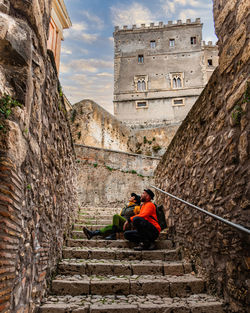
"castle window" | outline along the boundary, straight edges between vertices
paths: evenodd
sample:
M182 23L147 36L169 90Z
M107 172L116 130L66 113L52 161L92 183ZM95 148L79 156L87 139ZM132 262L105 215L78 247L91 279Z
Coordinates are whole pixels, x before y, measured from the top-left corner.
M207 62L208 62L208 66L212 66L213 64L212 59L208 59Z
M150 41L150 48L154 49L156 47L156 43L153 39L153 41Z
M175 45L175 39L170 39L169 41L169 45L170 47L174 47Z
M141 76L135 76L134 81L137 93L138 92L142 92L147 91L148 76L143 76L139 75Z
M148 108L148 104L147 101L136 101L136 108Z
M138 63L144 63L144 56L142 55L138 55Z
M172 73L174 74L170 74L171 80L171 87L174 89L178 89L183 87L183 74L181 73Z
M191 37L190 41L191 39L191 45L196 45L196 37Z
M181 106L185 105L185 101L184 100L186 99L182 98L177 98L172 100L172 105L175 106Z

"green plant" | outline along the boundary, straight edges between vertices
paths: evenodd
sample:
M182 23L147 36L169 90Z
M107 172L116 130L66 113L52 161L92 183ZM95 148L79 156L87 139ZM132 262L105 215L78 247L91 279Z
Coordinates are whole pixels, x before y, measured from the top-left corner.
M79 140L81 137L81 132L80 130L77 134Z
M10 95L4 94L4 95L0 100L0 112L2 116L6 119L9 117L12 112L12 110L13 108L19 106L17 107L22 107L22 104L16 100L11 97Z
M108 166L105 167L110 171L111 171L113 170L114 169Z
M60 97L63 97L63 93L61 84L60 83L59 81L58 83L58 92Z
M138 173L134 170L131 170L132 175L133 174L137 174Z
M78 160L76 160L77 163L81 163L80 162L79 158Z
M26 134L28 133L28 129L26 127L24 130L25 135Z
M236 124L240 124L240 122L243 112L242 108L238 105L236 105L232 113L232 117L235 123Z
M95 163L92 165L96 168L98 165L99 164Z
M31 190L31 185L29 183L27 186L28 191L29 190Z
M153 144L151 143L153 142L148 140L148 143L151 144Z
M160 150L162 148L158 145L156 145L151 148L156 152Z
M145 135L144 137L144 144L148 143L147 142L147 139Z
M74 108L71 114L71 122L74 123L77 113L77 112Z

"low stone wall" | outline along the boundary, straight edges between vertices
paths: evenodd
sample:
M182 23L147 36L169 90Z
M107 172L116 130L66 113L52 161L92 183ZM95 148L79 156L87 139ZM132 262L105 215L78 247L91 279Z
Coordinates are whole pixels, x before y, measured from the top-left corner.
M248 80L249 70L249 41L247 37L247 20L249 12L249 5L244 1L224 1L214 0L214 10L216 31L219 38L219 49L220 53L219 66L212 76L208 84L180 127L157 168L155 173L157 186L183 199L231 221L250 228L249 215L250 211L249 192L250 188L249 139L250 124L249 119L250 89ZM223 296L228 304L227 312L246 312L250 304L249 283L248 277L250 260L249 236L207 216L162 194L157 193L157 199L164 204L172 237L182 248L184 256L193 263L197 271L201 273L207 278L209 290Z
M109 206L118 207L124 205L126 203L131 192L141 194L144 188L149 187L150 184L154 183L153 173L160 159L117 151L79 145L75 146L77 158L78 196L79 205L84 206L92 205L99 206Z
M53 57L47 53L47 34L50 11L50 1L42 0L38 1L4 0L0 4L0 167L0 312L10 312L25 313L34 312L36 306L45 292L47 284L46 280L54 270L61 253L64 238L69 230L74 220L75 201L74 176L74 165L75 157L65 106L62 98L59 94L60 89Z

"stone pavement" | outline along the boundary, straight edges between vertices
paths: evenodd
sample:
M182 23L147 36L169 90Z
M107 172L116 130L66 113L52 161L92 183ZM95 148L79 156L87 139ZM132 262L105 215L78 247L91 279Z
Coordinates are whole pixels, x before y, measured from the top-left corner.
M157 242L157 250L151 251L133 251L133 244L123 240L121 235L117 241L110 241L95 237L95 240L87 240L81 230L83 225L88 225L89 228L96 229L111 222L113 213L119 213L120 209L106 208L87 208L79 210L79 217L72 231L71 237L66 241L66 246L63 250L63 258L58 265L57 276L52 280L50 293L38 310L39 313L78 313L121 312L132 313L136 312L147 313L224 313L222 301L206 294L206 282L201 278L196 276L190 264L180 259L180 253L171 240L166 240L166 233L162 232L160 238Z

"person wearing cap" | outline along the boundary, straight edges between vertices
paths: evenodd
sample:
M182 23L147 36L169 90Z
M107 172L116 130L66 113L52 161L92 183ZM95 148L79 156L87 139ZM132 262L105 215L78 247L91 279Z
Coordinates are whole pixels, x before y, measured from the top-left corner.
M141 202L143 202L141 209L139 214L130 218L129 221L124 224L124 231L126 228L128 223L131 222L133 225L134 230L125 231L124 235L125 239L126 239L132 242L139 243L139 246L133 248L138 251L143 250L151 250L155 249L155 241L158 237L161 230L157 217L156 212L156 207L151 201L154 197L154 193L149 189L145 189L141 196Z
M123 230L123 226L129 218L139 213L140 211L140 196L134 193L131 193L131 197L129 199L129 203L121 210L120 214L115 214L113 217L113 221L111 225L108 225L104 227L99 230L94 231L90 231L87 227L83 227L83 231L88 239L91 239L92 237L100 235L104 237L108 240L116 240L116 233L124 231Z

